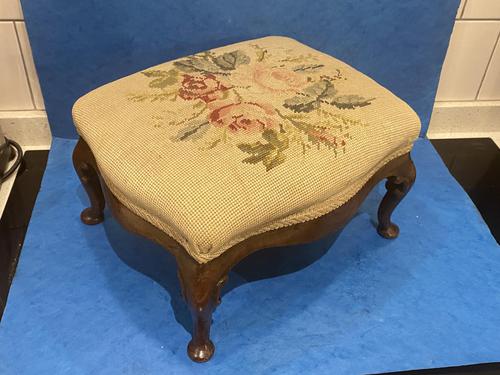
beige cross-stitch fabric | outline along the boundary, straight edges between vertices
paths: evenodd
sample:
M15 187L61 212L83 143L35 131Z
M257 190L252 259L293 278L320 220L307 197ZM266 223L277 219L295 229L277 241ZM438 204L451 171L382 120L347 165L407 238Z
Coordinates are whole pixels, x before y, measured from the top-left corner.
M111 190L121 202L135 213L176 239L200 264L212 260L237 243L255 234L317 218L340 206L355 194L379 168L392 159L409 151L419 132L420 122L413 110L388 90L343 62L289 38L273 36L234 44L162 64L102 86L79 99L73 109L73 118L79 133L91 147L102 175Z

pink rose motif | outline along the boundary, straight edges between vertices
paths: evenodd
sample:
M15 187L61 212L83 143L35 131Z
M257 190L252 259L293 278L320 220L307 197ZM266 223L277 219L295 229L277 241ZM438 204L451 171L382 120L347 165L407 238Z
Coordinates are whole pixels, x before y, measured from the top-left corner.
M242 102L240 103L232 103L224 105L213 110L209 115L209 119L212 124L217 127L224 127L235 133L241 131L249 133L261 132L266 129L274 128L277 124L274 116L276 115L274 108L266 104L249 102Z
M225 86L212 74L206 73L207 74L193 75L184 74L183 77L182 86L179 91L179 96L185 100L190 100L201 99L207 103L213 101L222 97L222 92L230 88Z
M305 86L307 83L306 77L292 70L270 67L263 64L258 64L254 66L253 75L254 82L261 87L273 92L294 92Z
M313 130L309 132L309 134L320 141L321 141L336 147L338 146L338 137L332 135L326 132L316 131L318 130ZM340 139L340 146L343 146L342 147L346 145L346 143L344 139Z

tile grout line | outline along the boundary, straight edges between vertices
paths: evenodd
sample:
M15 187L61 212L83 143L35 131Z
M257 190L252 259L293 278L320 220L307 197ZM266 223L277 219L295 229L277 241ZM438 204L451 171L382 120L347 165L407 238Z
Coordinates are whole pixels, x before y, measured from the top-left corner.
M477 102L481 103L488 102L495 102L500 104L500 99L457 99L453 100L435 100L435 103L468 103L468 102L472 103Z
M35 109L10 109L8 110L0 110L0 119L2 118L1 116L3 116L7 114L16 113L16 114L27 113L43 115L43 117L48 117L46 116L46 112L45 110Z
M500 18L457 18L456 17L455 22L463 22L467 23L480 22L489 23L489 22L493 23L497 23L500 22Z
M43 109L40 109L34 108L32 109L0 109L0 113L11 112L47 112Z
M25 58L21 44L19 35L17 22L13 22L13 24L16 36L19 52L20 52L23 64L25 75L29 90L32 103L33 109L37 109L36 108L33 91L31 82L30 81L29 75Z
M499 31L494 45L492 50L487 64L485 68L485 70L480 81L480 84L477 91L475 96L475 100L478 100L479 95L486 76L491 64L494 55L499 42L500 36L500 31Z
M467 5L468 0L464 0L464 3L461 11L460 14L459 18L462 19L463 15L464 15L465 9Z

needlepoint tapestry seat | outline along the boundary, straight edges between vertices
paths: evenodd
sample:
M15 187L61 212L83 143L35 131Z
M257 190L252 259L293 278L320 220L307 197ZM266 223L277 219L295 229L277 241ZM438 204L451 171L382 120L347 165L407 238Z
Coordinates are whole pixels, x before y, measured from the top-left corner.
M403 101L373 80L342 61L286 37L266 37L206 51L155 66L102 86L80 98L73 107L74 122L81 137L74 154L75 167L90 197L91 206L82 213L82 219L89 225L103 220L104 198L101 185L114 214L129 229L161 243L176 256L185 297L193 309L194 333L188 351L194 360L207 360L213 354L213 345L208 338L209 321L227 272L241 258L260 248L309 241L338 228L350 218L373 185L383 178L388 178L388 191L379 211L379 233L388 238L396 237L399 229L390 222L390 214L413 183L415 172L409 153L420 129L420 122L414 111ZM204 276L204 287L196 283Z

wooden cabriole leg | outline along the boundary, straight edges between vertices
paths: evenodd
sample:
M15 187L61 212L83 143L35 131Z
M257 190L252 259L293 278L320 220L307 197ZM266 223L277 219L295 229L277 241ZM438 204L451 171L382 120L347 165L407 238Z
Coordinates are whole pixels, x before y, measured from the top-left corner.
M90 203L90 207L85 208L81 213L80 217L83 223L90 225L100 224L104 219L103 211L105 206L105 201L96 169L93 155L85 142L80 138L73 152L73 161L74 167L80 179L81 183L88 195Z
M391 215L394 210L411 188L416 178L416 169L409 155L408 156L404 163L396 170L395 174L390 176L387 178L386 187L387 191L380 204L378 211L378 225L377 232L383 237L389 239L395 239L399 234L399 227L391 221Z
M220 294L223 286L227 279L227 272L225 268L215 263L198 264L193 261L182 261L178 263L178 274L184 298L190 310L193 324L192 334L192 338L187 347L188 356L195 362L206 362L213 356L215 349L214 343L210 340L210 331L212 320L212 314L217 306L220 304Z

